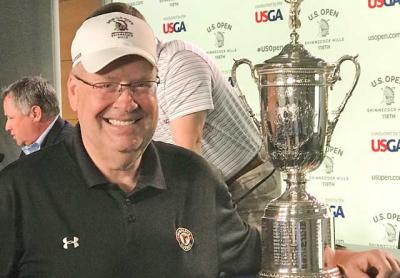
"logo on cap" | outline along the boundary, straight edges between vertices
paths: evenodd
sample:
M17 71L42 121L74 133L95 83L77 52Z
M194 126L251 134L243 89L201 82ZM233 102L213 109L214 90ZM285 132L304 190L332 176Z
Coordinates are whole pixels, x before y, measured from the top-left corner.
M120 31L124 31L128 30L128 26L126 22L124 20L120 19L116 19L115 22L115 30Z
M176 239L181 249L185 251L190 251L193 246L194 242L193 234L187 229L185 228L178 228L176 231Z
M133 26L133 22L130 20L126 18L122 17L114 17L107 21L108 24L114 23L114 31L116 32L112 32L111 35L113 37L125 39L128 38L133 37L133 33L128 31L129 24Z

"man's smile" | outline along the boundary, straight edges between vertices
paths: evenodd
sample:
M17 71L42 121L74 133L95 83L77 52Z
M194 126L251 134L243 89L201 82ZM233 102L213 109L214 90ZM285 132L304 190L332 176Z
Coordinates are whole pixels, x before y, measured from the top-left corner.
M139 121L139 120L143 118L144 117L140 117L136 119L123 120L111 119L105 118L104 120L108 123L113 126L125 126L132 125Z

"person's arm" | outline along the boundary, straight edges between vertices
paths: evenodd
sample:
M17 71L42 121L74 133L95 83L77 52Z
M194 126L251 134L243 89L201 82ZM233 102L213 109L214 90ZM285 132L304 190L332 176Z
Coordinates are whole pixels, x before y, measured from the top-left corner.
M219 253L219 268L223 273L236 275L239 274L254 275L260 270L261 262L261 239L259 231L254 227L252 227L243 221L239 215L232 201L230 192L223 180L222 175L216 170L220 178L219 184L216 189L216 206L215 206L217 241Z
M210 67L204 59L194 52L187 50L183 50L176 53L169 62L167 72L162 86L160 86L158 93L159 104L160 108L169 120L169 124L173 143L193 151L201 155L201 144L203 137L203 131L208 111L214 109L212 92L213 88L212 81L212 72Z
M172 137L174 144L188 149L193 151L200 155L202 155L201 143L203 135L203 130L205 123L207 111L200 111L174 119L170 124L171 128Z

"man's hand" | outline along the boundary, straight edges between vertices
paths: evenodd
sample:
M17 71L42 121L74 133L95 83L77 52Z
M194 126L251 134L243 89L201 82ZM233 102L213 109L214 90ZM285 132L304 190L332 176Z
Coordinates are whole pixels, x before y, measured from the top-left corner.
M347 277L352 278L366 278L370 277L383 278L400 278L400 261L398 260L391 254L382 250L377 249L360 252L355 252L348 250L339 250L333 251L326 247L326 258L329 267L338 266Z

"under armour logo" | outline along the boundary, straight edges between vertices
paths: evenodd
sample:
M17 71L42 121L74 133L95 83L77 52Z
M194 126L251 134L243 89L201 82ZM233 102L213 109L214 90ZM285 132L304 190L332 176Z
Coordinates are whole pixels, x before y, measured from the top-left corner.
M73 237L73 240L68 240L68 237L64 237L63 240L63 248L67 250L69 247L69 245L73 245L73 248L75 248L79 247L79 242L78 244L79 238L77 237Z

